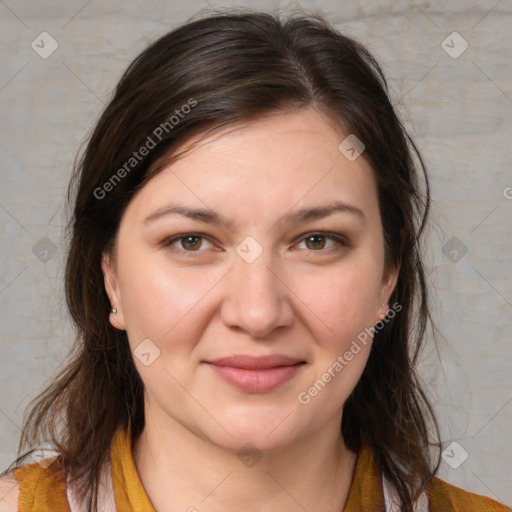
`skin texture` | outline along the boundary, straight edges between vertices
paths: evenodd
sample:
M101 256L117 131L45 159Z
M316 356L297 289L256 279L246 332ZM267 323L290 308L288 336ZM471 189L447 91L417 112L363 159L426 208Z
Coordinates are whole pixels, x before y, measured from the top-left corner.
M258 511L341 510L348 496L356 455L346 448L340 433L343 405L361 376L371 348L371 339L308 404L299 403L298 394L309 389L348 349L362 331L375 325L386 313L388 300L395 286L398 269L384 267L383 236L373 171L362 155L351 162L337 148L346 137L313 107L298 112L273 114L255 122L228 128L201 140L194 150L155 176L134 196L121 220L113 258L105 255L103 262L106 290L118 314L109 317L113 326L127 331L132 352L147 338L153 354L156 346L161 353L147 367L134 355L134 360L145 386L145 429L134 445L134 461L147 494L158 512L196 510L221 511L233 510ZM261 355L284 354L307 362L293 378L273 391L260 393L242 391L225 382L204 361L237 354ZM144 223L145 218L174 200L190 207L213 209L234 223L230 226L209 224L172 213ZM365 218L345 212L292 225L282 222L284 216L299 209L325 205L335 199L361 209ZM250 235L264 251L250 264L237 253L236 248ZM257 447L258 463L246 466L236 454L247 442ZM349 245L342 245L325 234L312 240L304 235L321 232L340 233ZM198 232L208 237L196 239L181 238L165 246L166 238Z

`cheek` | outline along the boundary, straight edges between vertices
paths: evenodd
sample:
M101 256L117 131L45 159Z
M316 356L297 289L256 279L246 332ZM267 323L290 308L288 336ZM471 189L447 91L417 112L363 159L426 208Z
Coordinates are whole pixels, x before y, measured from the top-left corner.
M120 266L120 289L127 333L133 350L143 339L150 338L161 350L163 355L171 352L174 357L182 351L189 352L200 337L213 310L211 302L215 286L222 278L223 272L219 270L211 270L203 272L192 266L177 269L166 264L164 259L135 254L131 258L126 258Z
M310 325L316 345L314 352L312 373L301 384L298 400L305 408L303 413L308 413L310 404L318 413L318 419L325 418L336 412L345 402L357 384L363 372L369 356L372 344L372 333L378 297L378 286L374 285L378 274L367 267L354 266L351 270L347 268L342 271L320 278L307 277L311 284L316 281L316 288L304 287L300 293L306 298L304 311L308 311Z
M127 334L135 365L148 391L162 404L171 394L178 405L186 402L182 386L191 387L188 366L191 362L191 353L201 337L207 313L205 309L208 290L212 288L213 284L194 276L193 272L173 271L172 273L154 263L146 265L140 260L125 261L123 279L120 283L121 287L122 304ZM144 361L144 353L149 355Z
M305 306L305 311L309 311L308 316L319 325L320 329L325 332L326 338L331 344L334 339L336 344L343 344L366 328L374 325L380 291L378 270L375 264L366 265L360 260L349 264L343 265L338 269L327 272L305 273L292 281L292 288Z

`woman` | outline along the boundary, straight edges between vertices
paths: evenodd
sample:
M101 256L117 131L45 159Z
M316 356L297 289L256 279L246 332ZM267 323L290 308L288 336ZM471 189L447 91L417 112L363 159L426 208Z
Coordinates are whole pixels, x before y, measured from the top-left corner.
M282 20L269 14L244 12L210 16L183 25L148 47L127 69L93 133L69 187L73 208L66 273L67 302L77 328L77 343L70 362L32 405L19 446L50 438L59 456L17 467L2 480L3 510L30 511L82 510L153 511L307 511L456 510L501 511L510 510L494 500L459 489L437 478L440 444L437 423L414 372L430 313L419 245L429 207L429 192L423 160L393 110L381 68L363 46L333 30L320 16L297 15Z

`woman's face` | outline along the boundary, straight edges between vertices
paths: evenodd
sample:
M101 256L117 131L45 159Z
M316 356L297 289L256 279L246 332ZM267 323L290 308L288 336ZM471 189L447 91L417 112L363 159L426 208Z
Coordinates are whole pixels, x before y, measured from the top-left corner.
M237 449L249 441L262 449L283 446L329 424L339 428L343 405L362 374L372 343L367 331L388 311L380 306L387 303L396 282L396 271L384 269L383 237L376 188L371 168L362 156L351 161L337 148L347 135L339 132L313 109L292 113L279 113L241 127L227 129L202 141L197 148L152 178L133 198L123 216L117 238L115 261L105 257L103 264L107 291L117 314L110 319L115 327L126 330L136 366L145 386L146 412L155 421L177 423L218 445ZM335 201L341 206L323 215ZM205 214L183 214L193 210L205 210Z

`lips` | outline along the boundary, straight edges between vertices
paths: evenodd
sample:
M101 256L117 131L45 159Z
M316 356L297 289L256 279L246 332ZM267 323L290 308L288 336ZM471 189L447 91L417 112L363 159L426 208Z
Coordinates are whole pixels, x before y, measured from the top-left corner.
M228 357L213 360L208 362L217 366L226 366L251 370L275 368L282 366L291 366L303 362L302 360L282 355L272 355L256 357L245 355L236 355Z
M294 377L306 363L305 361L292 357L281 355L273 355L258 357L243 355L236 355L205 362L212 368L213 371L225 381L235 387L246 392L257 393L272 391Z

